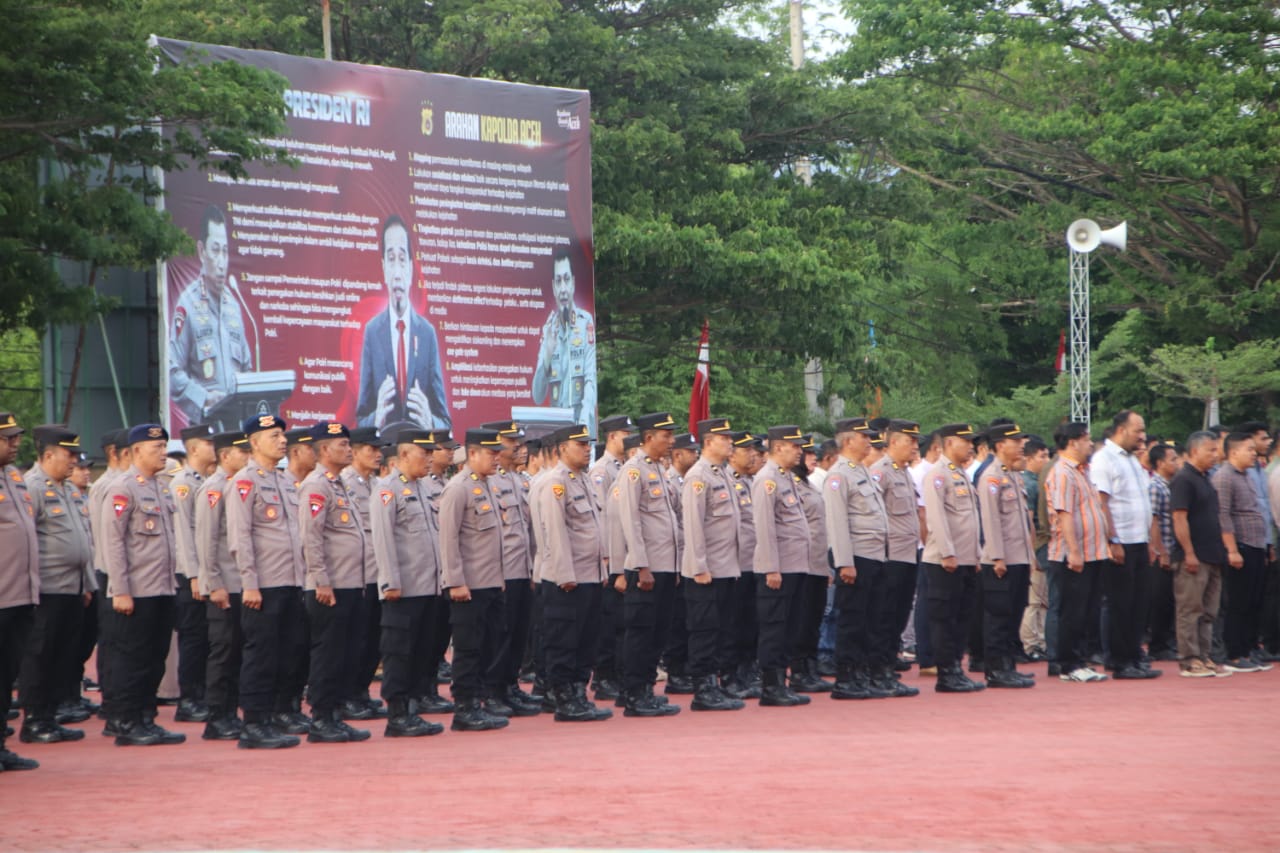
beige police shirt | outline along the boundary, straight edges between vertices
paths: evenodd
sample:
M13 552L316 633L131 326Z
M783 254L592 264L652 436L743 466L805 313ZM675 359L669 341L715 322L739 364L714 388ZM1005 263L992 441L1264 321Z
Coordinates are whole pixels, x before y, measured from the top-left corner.
M373 501L376 484L376 474L364 478L353 466L347 466L341 473L341 478L360 519L367 543L364 579L366 585L377 583L378 569L372 543L372 528L371 505Z
M1030 565L1034 553L1021 474L1010 470L996 460L983 471L977 487L983 538L981 550L981 563L990 564L1003 559L1007 565Z
M918 501L914 480L909 469L896 463L886 455L877 460L869 469L873 481L877 482L882 494L888 523L888 559L893 562L907 563L914 566L917 560L920 540Z
M242 592L240 576L230 549L227 526L228 473L220 468L204 481L194 497L196 563L198 584L201 594L206 596L220 589L225 589L230 595Z
M677 571L679 563L679 536L676 505L673 495L674 491L667 481L661 462L638 452L622 466L611 493L611 512L616 511L625 546L624 569L631 570L646 568L655 573L671 573Z
M538 482L538 545L541 561L539 569L541 579L558 585L571 584L602 583L605 579L601 513L595 490L585 473L572 471L562 461Z
M739 506L739 564L741 574L751 574L754 570L755 549L756 543L755 522L752 493L753 477L739 473L726 463L726 470L732 478L733 495Z
M331 587L335 589L359 589L365 586L366 550L369 546L365 538L363 521L341 477L318 466L302 483L299 489L299 529L306 572L305 589L314 590L320 587Z
M791 472L780 469L773 460L768 460L755 476L752 488L752 499L756 539L753 565L755 573L807 573L811 564L811 541L808 522L795 487L795 480Z
M823 488L829 542L835 567L842 568L853 566L855 557L884 562L888 554L888 522L882 494L879 487L866 467L843 456L829 469Z
M811 542L808 574L827 578L831 577L831 568L828 561L829 547L826 525L826 515L823 494L819 489L800 476L793 474L794 485L804 511L809 528Z
M922 557L923 563L940 564L945 557L955 557L959 566L978 566L980 557L978 539L979 522L977 501L973 488L962 469L949 461L944 454L925 476L924 491L928 537Z
M38 604L41 588L38 539L34 519L35 512L22 474L14 466L6 466L0 470L0 548L5 556L0 561L0 608L6 608ZM10 685L5 685L2 689L9 689Z
M531 533L528 503L528 481L516 472L499 468L497 472L489 478L490 489L496 500L503 531L503 555L504 577L506 581L529 581L532 574Z
M742 530L739 501L734 487L736 483L726 464L720 466L700 457L685 475L682 493L683 544L681 566L681 574L689 579L701 574L709 574L714 578L738 578L741 573L740 545Z
M146 477L135 467L131 467L114 481L104 514L107 519L103 532L103 547L108 578L107 596L128 595L139 598L172 596L176 592L174 509L169 489L161 484L156 477Z
M97 584L93 569L93 550L87 496L68 480L58 485L36 462L24 477L33 510L38 542L42 594L78 594L95 591Z
M247 590L303 586L305 570L301 545L295 485L288 472L263 467L251 460L245 468L228 478L228 492L224 496L229 546L239 572L242 589Z
M185 467L174 476L169 487L174 500L175 514L174 522L176 558L176 573L183 578L191 579L198 576L198 566L195 539L195 498L203 483L204 478L190 467Z
M373 531L372 542L377 566L379 596L384 599L388 590L397 589L404 598L439 595L441 589L437 537L433 512L422 479L412 480L402 474L396 474L380 484L371 507Z
M497 503L487 479L476 474L466 465L445 485L439 500L439 520L442 588L447 589L464 586L473 589L504 588L502 528Z

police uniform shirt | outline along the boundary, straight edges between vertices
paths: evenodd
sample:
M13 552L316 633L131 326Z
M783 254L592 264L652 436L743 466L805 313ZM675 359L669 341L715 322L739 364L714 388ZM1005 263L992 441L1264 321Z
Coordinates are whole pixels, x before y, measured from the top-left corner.
M996 462L986 468L980 477L977 487L983 540L981 551L981 563L990 564L1003 559L1007 565L1030 565L1033 551L1022 479L1020 474Z
M225 589L230 595L242 592L240 576L230 549L227 526L228 474L219 467L202 485L194 497L196 563L198 584L201 594L206 596L220 589Z
M341 478L360 519L366 542L370 545L366 550L366 561L364 577L366 585L376 583L378 575L378 566L372 546L372 520L371 515L376 476L364 477L352 466L347 466L341 473Z
M366 544L363 522L341 477L318 466L302 483L299 489L299 529L306 572L305 589L312 590L322 587L341 589L359 589L365 587Z
M442 585L445 589L465 586L471 589L502 588L504 575L502 560L502 529L496 502L486 478L479 477L466 465L445 486L439 500L440 549Z
M206 410L207 399L210 392L235 393L235 373L253 369L250 352L243 327L240 308L230 291L229 284L223 286L219 305L213 305L202 277L198 279L184 290L179 299L172 323L170 357L170 387L172 398L190 418L199 418Z
M869 469L871 477L878 485L882 494L888 520L888 557L889 561L916 564L920 537L917 493L914 480L909 469L896 463L887 455L878 460Z
M595 338L594 326L591 314L574 305L571 325L560 322L558 309L552 311L544 325L532 390L535 402L547 401L546 405L572 409L574 422L593 424L597 397ZM550 363L547 368L547 347L551 347Z
M377 582L380 598L384 599L387 590L396 589L406 598L438 595L441 590L435 525L432 516L433 512L421 480L410 480L401 473L388 478L380 486L371 507L373 550L378 571Z
M683 543L681 573L688 578L708 573L714 578L738 578L741 572L740 549L741 532L740 505L734 488L735 482L726 465L714 464L704 458L699 458L686 474L682 490Z
M497 504L503 532L503 563L505 580L530 580L532 573L532 564L530 542L530 529L527 499L528 482L516 472L500 468L497 472L489 477L489 485Z
M540 528L539 551L541 556L540 577L559 586L569 583L600 583L606 577L603 567L604 550L602 540L602 524L595 490L582 473L572 471L562 461L539 483L538 500Z
M725 470L732 478L733 497L738 502L740 527L739 536L739 560L740 574L753 572L754 566L756 538L752 492L753 484L753 476L740 474L726 464Z
M675 502L672 496L673 490L665 478L661 463L638 452L623 465L611 494L611 510L616 510L625 546L624 568L630 570L646 568L655 573L672 573L678 570L679 561L679 540Z
M546 486L552 469L543 468L530 481L529 502L533 555L532 579L535 584L542 580L542 567L545 560L545 543L547 539L547 533L540 503L541 492ZM604 553L604 537L602 536L601 548Z
M228 492L224 496L229 547L239 573L242 589L247 590L286 587L303 587L305 571L301 543L296 496L297 490L289 473L263 467L253 460L243 469L228 477Z
M60 484L55 483L37 462L25 475L25 484L33 508L38 540L41 594L76 594L95 591L97 586L92 567L93 557L92 542L89 530L89 508L86 496L68 480Z
M601 456L590 468L588 473L596 493L597 504L602 509L603 543L610 576L623 574L623 565L625 561L625 542L621 528L618 523L618 515L611 506L611 496L614 484L623 465L622 461L617 458L610 451L605 451Z
M108 500L113 481L124 473L116 469L108 469L91 485L89 493L89 518L93 549L93 561L95 569L105 574L106 568L105 556L102 550L102 532L107 522Z
M131 467L113 482L104 515L107 520L103 532L103 547L108 578L107 596L128 595L141 598L174 595L176 590L175 559L174 509L171 494L155 477L146 477L135 467Z
M955 557L958 565L978 566L980 556L978 538L979 525L977 501L964 470L948 460L944 454L926 475L924 482L927 534L927 540L922 557L923 563L940 564L945 557Z
M754 571L761 574L776 572L806 574L809 568L811 543L808 523L795 488L794 476L788 471L781 470L774 460L768 460L754 478L751 497L756 539L753 563Z
M34 516L35 512L24 478L14 466L5 466L0 471L0 550L4 556L0 560L0 608L6 608L38 604L41 587L41 577L39 565L39 548ZM2 689L10 689L11 685L3 685Z
M794 486L801 503L808 524L811 541L808 574L816 576L830 577L830 568L827 561L829 547L826 526L826 514L822 492L805 479L793 474Z
M884 502L879 487L866 467L842 455L829 471L823 487L829 542L835 567L853 567L855 557L880 561L886 560L888 552L888 522Z
M173 477L169 487L174 500L175 512L174 524L176 544L176 568L177 574L189 579L199 576L195 542L195 496L203 484L203 477L189 467L185 467Z

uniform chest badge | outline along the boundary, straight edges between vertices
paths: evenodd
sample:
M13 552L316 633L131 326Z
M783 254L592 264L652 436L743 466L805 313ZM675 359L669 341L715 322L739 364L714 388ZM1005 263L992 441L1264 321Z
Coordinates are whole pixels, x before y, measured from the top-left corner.
M143 526L145 530L150 531L154 530L156 525L155 521L152 519L147 519Z
M481 512L489 512L492 508L490 504L484 503L479 508Z
M214 363L212 358L208 358L202 361L201 368L204 379L213 379L215 372Z
M268 506L265 511L265 517L273 521L278 515L278 510L273 506Z
M483 488L477 487L472 490L472 494L478 496L483 494Z
M349 514L345 512L342 512L339 517L340 521L345 524L345 523L349 522L350 518Z
M962 497L968 495L969 493L968 489L964 487L959 487L955 489L955 494Z
M56 497L56 493L51 490L46 490L45 497L52 498Z
M659 479L659 475L655 472L648 472L648 479L652 481Z
M408 496L412 495L412 490L407 487L403 489L402 494L404 496Z
M655 487L650 490L650 494L654 497L660 497L663 493L662 487Z
M989 490L990 494L994 496L999 494L1000 488L998 484L993 484L989 486Z
M235 486L238 494L243 502L246 501L253 487L253 482L250 480L237 480Z
M729 498L729 493L726 491L721 491L716 496L718 500L725 500Z

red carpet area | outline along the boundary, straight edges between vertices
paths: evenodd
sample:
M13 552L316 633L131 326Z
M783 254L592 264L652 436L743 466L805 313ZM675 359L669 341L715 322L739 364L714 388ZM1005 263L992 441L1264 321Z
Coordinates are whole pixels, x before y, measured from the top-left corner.
M280 752L239 751L233 743L200 741L201 724L171 724L172 708L162 709L160 722L189 735L181 747L118 748L100 734L101 722L86 724L88 739L78 743L10 746L43 764L39 771L0 773L0 820L4 850L180 850L743 849L969 851L1280 851L1280 735L1277 731L1280 670L1215 679L1180 679L1171 663L1159 681L1070 684L1047 678L1044 664L1033 667L1041 684L1030 690L940 696L912 671L904 679L925 689L913 699L839 702L820 695L806 708L759 708L716 714L685 711L668 719L616 718L596 724L554 723L550 715L514 720L507 730L485 733L454 733L416 740L386 740L377 721L370 742L338 745L306 744Z

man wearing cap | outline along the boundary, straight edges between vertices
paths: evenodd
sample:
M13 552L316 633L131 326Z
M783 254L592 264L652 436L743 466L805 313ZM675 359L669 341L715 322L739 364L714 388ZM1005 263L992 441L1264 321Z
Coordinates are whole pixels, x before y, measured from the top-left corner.
M173 502L168 488L160 485L155 477L164 467L168 433L158 424L143 424L131 428L128 435L133 461L131 468L113 483L102 540L108 578L107 595L111 598L113 611L105 632L112 654L111 692L103 694L109 702L107 716L115 725L117 745L148 745L184 743L185 735L168 732L154 723L156 697L175 624L176 592Z
M206 671L205 699L209 714L202 737L207 740L238 740L243 729L237 713L243 641L241 625L241 585L237 568L231 554L227 535L226 512L229 476L243 469L248 460L248 439L241 431L217 433L211 437L218 467L201 485L194 498L197 595L205 607L209 649Z
M440 497L439 515L442 583L451 598L450 619L453 631L453 696L457 706L451 728L455 730L482 731L506 727L507 718L488 713L483 705L486 698L485 675L494 661L503 613L503 533L498 505L489 479L497 470L497 454L503 443L495 430L471 429L465 435L467 463L446 485Z
M0 563L0 770L24 770L38 768L36 761L20 757L5 748L6 725L12 701L12 686L18 675L34 620L34 611L40 600L42 582L39 561L39 546L32 501L23 477L14 465L23 431L11 413L0 411L0 547L6 556Z
M595 330L592 315L574 304L575 280L571 255L568 247L555 250L552 265L552 288L555 304L543 326L539 351L532 384L532 398L535 403L571 409L576 422L584 422L594 431L597 392Z
M969 424L949 424L937 429L943 441L943 452L924 480L927 538L921 562L928 577L928 601L931 644L938 670L937 692L967 693L985 689L985 685L967 678L961 670L960 661L974 595L980 559L978 506L971 483L965 473L966 466L973 460L974 432Z
M641 451L624 464L610 494L610 512L617 512L622 538L623 567L626 580L623 610L625 625L622 696L626 716L667 717L679 712L679 707L660 701L652 694L659 656L669 634L678 575L679 533L676 517L677 507L661 461L670 449L676 425L668 412L646 414L636 419L641 439ZM612 543L616 554L618 543Z
M893 688L878 677L872 681L877 645L874 639L874 627L882 620L885 564L888 552L888 521L882 492L863 462L869 451L872 431L865 417L841 419L835 426L840 458L830 470L824 484L828 538L836 571L837 638L836 642L837 682L831 698L840 699L882 698L893 694Z
M425 722L412 711L415 690L428 676L434 681L437 661L442 650L434 645L436 602L441 591L435 520L422 484L430 469L430 455L436 445L433 432L406 428L397 434L398 473L381 484L370 508L372 519L372 542L378 570L377 592L382 599L380 614L383 673L382 694L388 705L387 737L428 737L443 731L441 724Z
M83 493L69 482L79 450L79 436L61 425L43 425L33 430L38 459L25 476L26 491L31 500L39 548L40 594L30 638L21 666L19 692L25 713L20 740L46 743L83 739L83 731L64 728L56 720L59 702L79 695L78 657L84 610L90 603L96 584L93 573L87 501Z
M482 428L497 432L502 443L496 470L487 480L497 502L502 529L504 585L503 605L504 612L493 662L485 676L488 695L487 708L498 715L535 716L540 712L540 703L532 700L519 686L519 672L529 628L532 606L532 561L530 517L528 501L528 481L515 471L516 459L525 435L522 427L514 421L483 423Z
M763 689L760 701L762 706L796 706L810 703L809 697L794 692L787 684L788 653L792 640L789 630L797 620L806 575L811 562L809 525L796 489L792 470L801 459L804 437L796 425L770 427L768 431L769 446L768 459L756 475L752 487L752 506L756 539L753 563L755 572L758 639L757 655L762 672Z
M1028 586L1035 558L1021 473L1027 464L1022 445L1027 437L1015 423L993 425L986 433L992 449L992 461L979 476L977 484L982 534L980 583L983 588L982 602L983 658L987 685L994 688L1026 688L1035 686L1034 679L1017 672L1014 657L1015 621L1022 611L1015 607L1016 588Z
M419 712L433 714L451 714L456 710L455 703L439 695L440 669L451 640L452 632L450 624L450 597L442 592L436 599L432 622L434 629L432 648L438 649L438 653L415 693ZM431 511L431 517L436 533L434 544L437 562L439 561L439 521L440 497L447 482L454 452L460 447L447 430L430 431L434 449L430 451L429 473L422 481L422 487Z
M352 639L359 645L349 687L345 692L341 712L346 720L366 720L386 716L382 702L370 696L369 689L380 660L380 640L381 634L380 603L377 582L377 565L372 545L371 517L375 486L381 463L383 441L376 427L361 427L351 431L351 463L342 470L341 478L364 529L366 543L365 590L353 620Z
M92 485L89 492L89 517L93 551L95 581L98 587L97 598L96 631L98 635L98 647L96 661L98 681L103 693L107 693L110 674L110 653L103 633L111 611L111 600L106 594L107 581L105 557L102 550L102 536L107 520L104 514L110 514L108 503L112 483L128 469L132 463L131 452L127 445L127 429L104 432L102 440L102 448L106 457L107 466L105 471Z
M759 469L759 458L754 449L756 438L748 431L736 431L730 435L733 445L726 470L731 479L733 498L738 502L739 533L738 546L739 578L734 587L733 598L734 616L732 621L734 628L734 670L724 682L725 691L739 699L761 698L761 687L756 657L757 631L754 555L756 540L752 495L753 478Z
M621 539L621 531L617 526L616 512L612 516L609 498L614 483L627 457L627 443L635 423L628 415L614 415L600 421L600 434L605 440L605 450L588 471L602 513L606 565L611 581L615 577L623 577L621 565L614 566L611 558L613 539ZM619 698L621 689L621 661L625 622L622 614L624 593L610 582L606 582L602 594L602 613L599 645L593 683L595 699L600 700L613 700Z
M205 480L216 470L217 461L212 441L214 430L210 424L195 424L180 431L188 462L174 477L170 487L175 507L174 523L177 558L176 567L178 587L177 592L178 672L180 699L174 719L180 722L203 722L209 719L209 711L204 701L207 661L209 653L208 630L205 605L198 597L198 566L195 541L195 507L196 495Z
M285 420L271 414L247 418L242 429L248 438L251 457L242 469L228 477L227 492L223 493L229 549L237 570L242 591L240 619L243 644L238 700L244 716L238 746L245 749L295 747L300 740L285 735L309 731L309 719L293 708L293 700L307 674L299 651L306 633L301 595L304 571L297 506L291 496L297 493L289 472L279 472L276 466L286 454Z
M352 459L349 429L339 422L322 421L312 426L312 437L319 465L300 486L300 533L306 571L305 586L306 609L312 638L308 687L313 716L308 742L341 743L366 740L370 733L350 727L342 719L342 703L350 689L362 647L353 638L365 589L366 551L369 547L354 499L339 476Z
M549 439L558 447L559 461L538 483L534 503L535 534L542 599L544 655L550 694L555 703L555 720L569 722L598 721L612 717L610 709L596 707L586 696L586 684L592 669L600 624L600 593L606 577L600 508L586 469L590 461L589 430L584 424L559 428Z
M688 643L687 618L684 596L677 589L672 610L672 622L667 642L661 656L661 664L668 674L664 692L669 695L694 693L694 685L688 673ZM675 436L670 453L670 465L666 473L675 507L678 540L683 548L682 494L685 475L699 457L700 447L696 438L690 433L680 433Z
M790 688L797 693L831 692L833 686L819 675L818 664L821 624L826 603L826 592L832 580L823 493L808 482L809 469L803 460L791 469L794 487L807 521L810 536L809 563L799 598L799 608L793 620L794 626L790 629L789 656L791 669ZM803 454L815 447L812 435L806 434L801 449Z
M732 429L728 418L712 418L697 422L697 430L702 442L702 454L685 475L682 491L682 540L681 571L688 637L688 671L694 683L694 696L690 708L695 711L738 710L745 706L742 700L726 692L718 678L728 682L735 669L734 588L740 575L740 509L727 463L733 448Z

